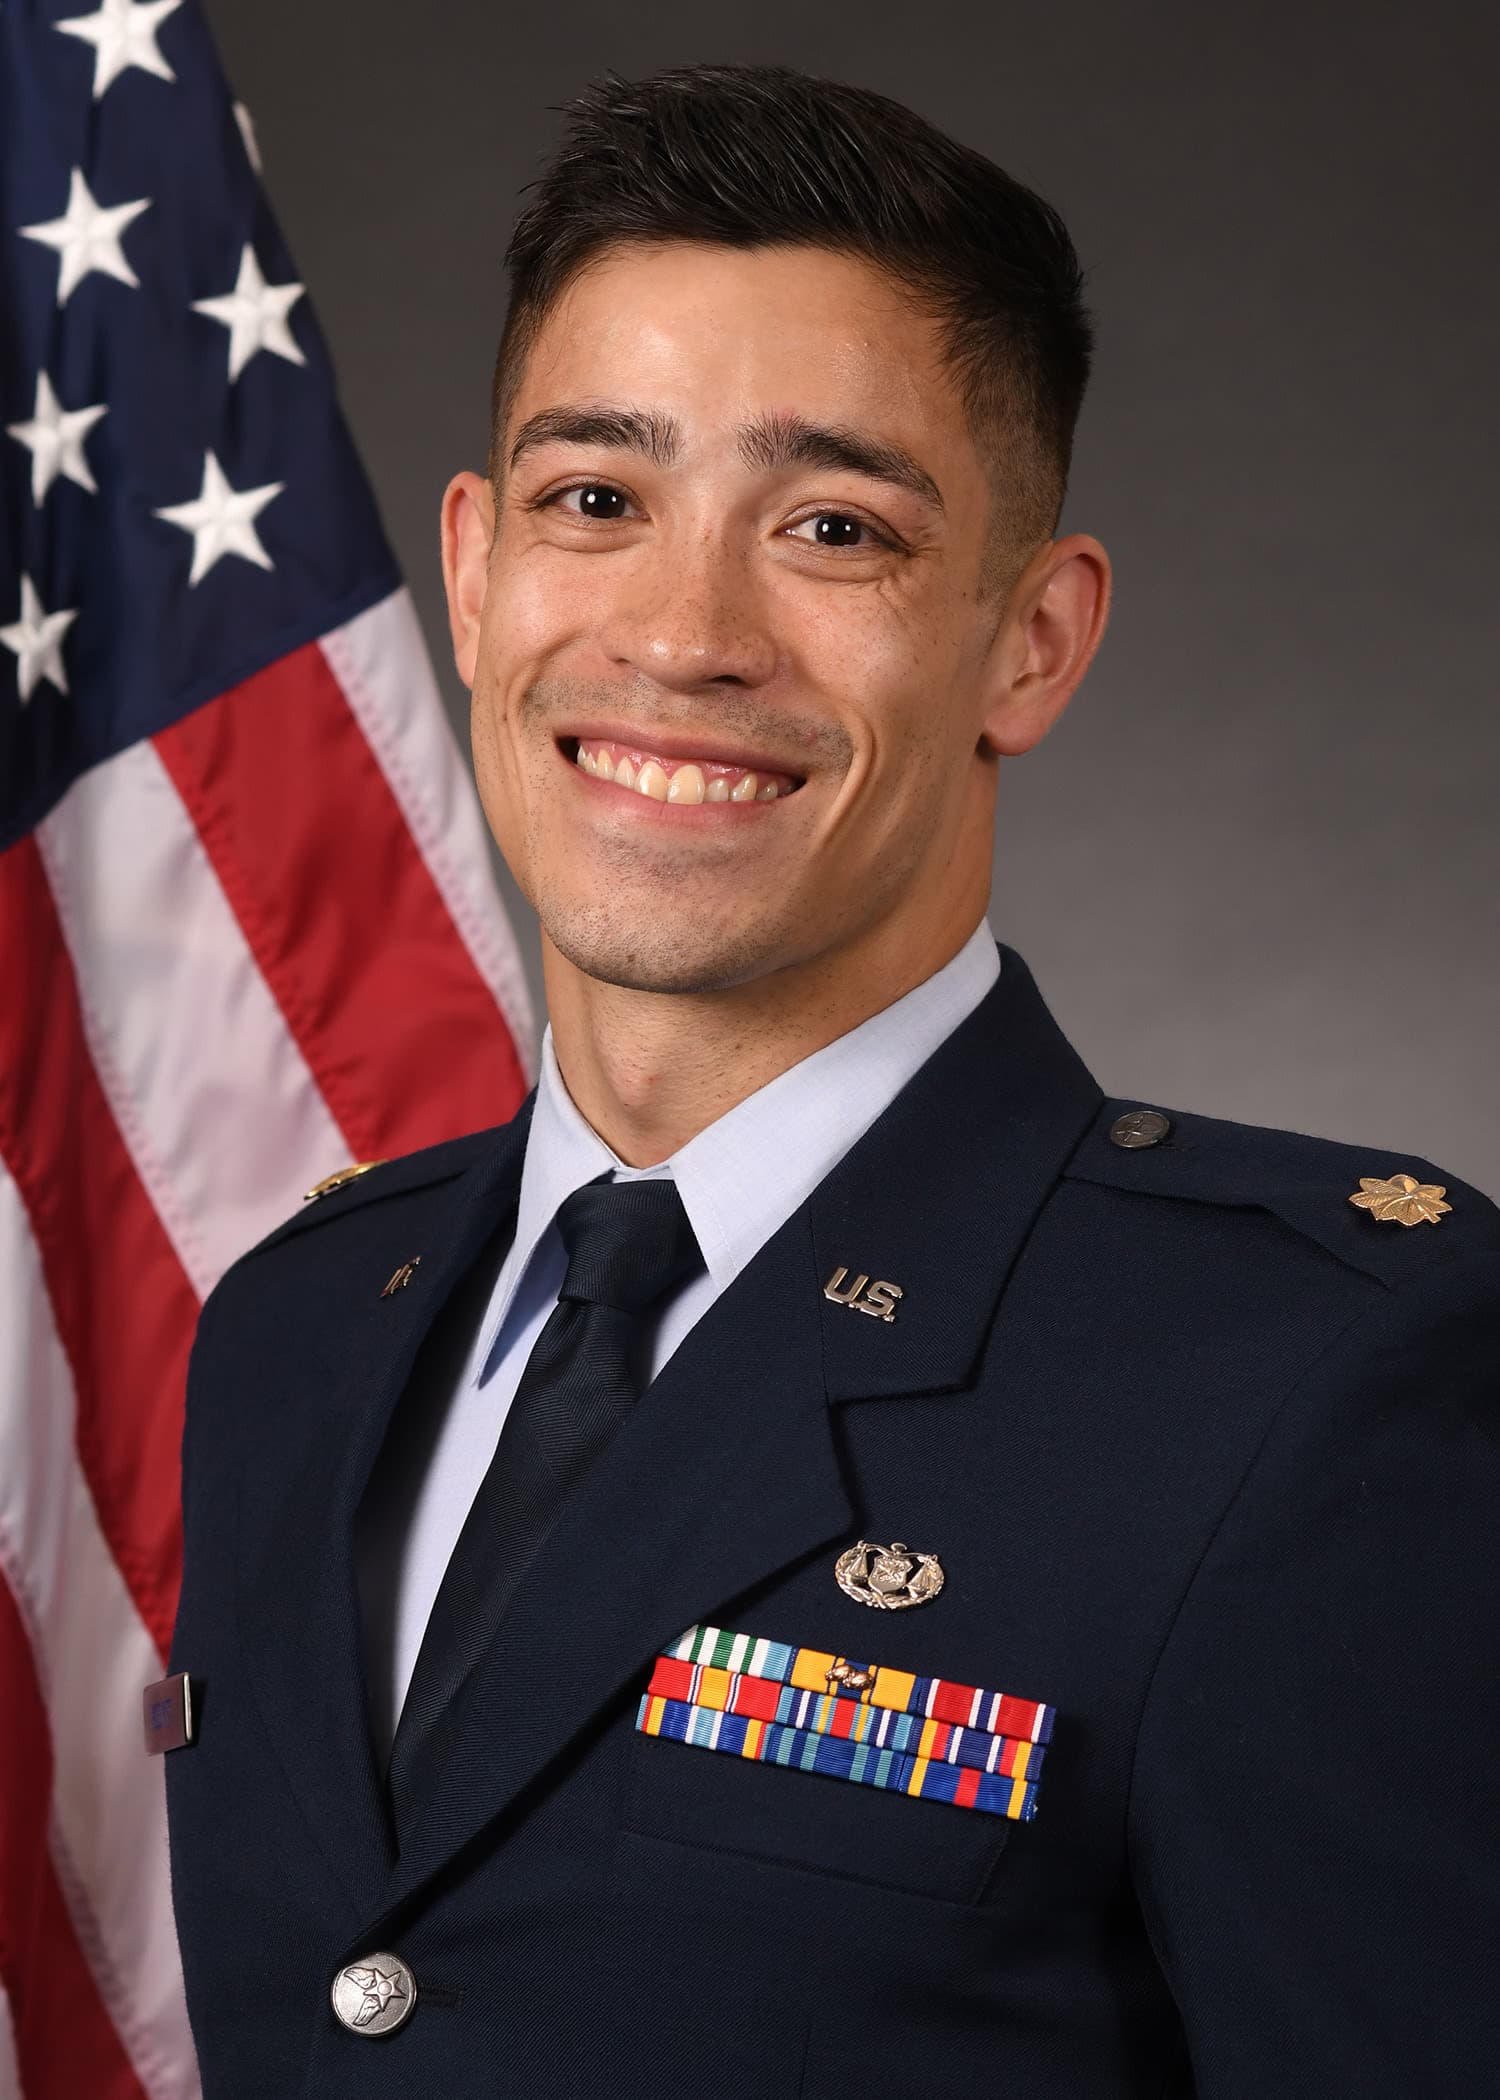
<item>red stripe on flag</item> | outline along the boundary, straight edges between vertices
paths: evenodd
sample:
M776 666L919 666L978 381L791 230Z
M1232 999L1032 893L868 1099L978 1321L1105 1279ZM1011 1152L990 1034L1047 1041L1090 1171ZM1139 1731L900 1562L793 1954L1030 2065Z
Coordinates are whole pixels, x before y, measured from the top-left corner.
M181 795L257 962L356 1158L395 1155L508 1119L529 1089L503 1014L472 961L376 759L321 649L311 644L281 659L153 740Z
M0 944L9 983L25 985L26 997L0 1000L0 1150L24 1203L41 1259L56 1328L70 1365L76 1391L78 1452L108 1545L147 1628L165 1656L181 1577L179 1465L187 1361L199 1304L135 1169L93 1067L83 1029L74 974L37 847L29 838L0 856Z
M25 2100L146 2100L100 1998L65 1905L48 1849L52 1768L49 1729L27 1635L8 1585L0 1578L0 1681L5 1687L5 1716L0 1731L0 1974L12 2011L17 2059Z

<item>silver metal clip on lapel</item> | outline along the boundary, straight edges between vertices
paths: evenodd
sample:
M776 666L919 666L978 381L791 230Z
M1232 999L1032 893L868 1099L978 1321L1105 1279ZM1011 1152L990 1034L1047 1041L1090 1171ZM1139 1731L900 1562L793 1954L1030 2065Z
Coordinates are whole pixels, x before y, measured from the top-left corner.
M191 1744L195 1732L190 1680L186 1673L178 1673L146 1687L143 1693L143 1716L145 1747L148 1754L158 1754Z

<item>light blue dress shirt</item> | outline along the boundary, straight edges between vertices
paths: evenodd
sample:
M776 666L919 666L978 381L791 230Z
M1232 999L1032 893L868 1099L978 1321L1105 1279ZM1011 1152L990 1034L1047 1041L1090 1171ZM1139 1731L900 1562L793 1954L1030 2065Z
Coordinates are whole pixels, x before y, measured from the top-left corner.
M983 919L958 954L921 985L742 1100L657 1166L638 1170L621 1161L578 1111L561 1077L549 1027L543 1037L537 1093L522 1170L516 1229L419 1486L402 1511L401 1535L378 1538L379 1556L396 1556L387 1664L391 1673L389 1716L399 1714L438 1587L534 1343L556 1302L567 1262L555 1215L569 1194L611 1170L616 1179L674 1178L706 1264L662 1310L654 1336L653 1379L694 1325L882 1112L906 1082L991 989L1000 972L999 952Z

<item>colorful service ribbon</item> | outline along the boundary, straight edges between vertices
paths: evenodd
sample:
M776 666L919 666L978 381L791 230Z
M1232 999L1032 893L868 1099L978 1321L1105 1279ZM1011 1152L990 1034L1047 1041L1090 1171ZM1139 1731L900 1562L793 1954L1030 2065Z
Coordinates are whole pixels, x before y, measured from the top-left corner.
M637 1713L637 1729L693 1745L1024 1820L1035 1816L1038 1777L1056 1709L941 1678L920 1675L702 1625L691 1628L658 1657Z

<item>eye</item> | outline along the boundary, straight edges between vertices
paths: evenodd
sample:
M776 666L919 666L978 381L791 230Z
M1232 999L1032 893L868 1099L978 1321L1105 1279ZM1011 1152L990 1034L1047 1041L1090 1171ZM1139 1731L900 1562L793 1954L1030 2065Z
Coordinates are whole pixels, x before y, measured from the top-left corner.
M573 485L554 491L540 499L534 508L565 508L569 514L583 519L601 522L615 522L626 514L629 500L622 491L609 484L588 482ZM580 499L576 509L564 500L575 496Z
M885 548L892 548L895 543L889 536L880 532L866 520L852 514L826 511L812 514L788 530L788 536L799 536L803 526L812 525L816 530L811 540L804 542L834 551L866 552L872 543Z

